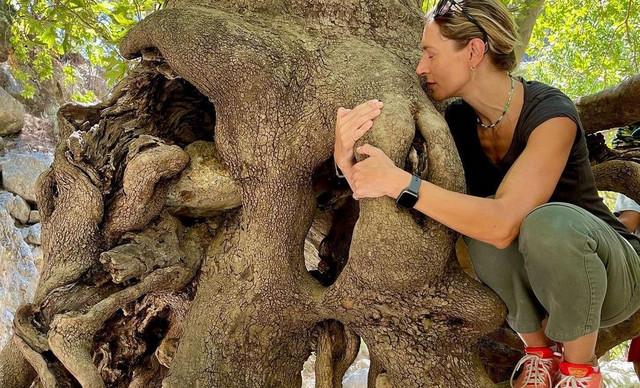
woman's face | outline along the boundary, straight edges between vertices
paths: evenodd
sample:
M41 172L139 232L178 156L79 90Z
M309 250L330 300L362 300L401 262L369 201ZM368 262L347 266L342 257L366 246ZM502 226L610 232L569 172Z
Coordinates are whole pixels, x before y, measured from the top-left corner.
M436 100L443 100L453 96L460 96L461 89L466 85L470 78L470 60L471 54L468 46L459 50L454 41L441 35L438 24L430 20L425 26L421 42L423 53L419 63L416 69L416 73L425 79L432 96Z

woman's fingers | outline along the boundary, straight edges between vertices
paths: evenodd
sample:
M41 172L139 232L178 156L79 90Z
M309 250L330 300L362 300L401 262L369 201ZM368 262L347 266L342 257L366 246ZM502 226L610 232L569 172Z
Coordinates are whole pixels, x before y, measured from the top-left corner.
M368 120L363 124L359 127L354 130L352 136L354 142L358 140L371 128L373 124L373 120Z
M344 117L345 120L344 125L353 129L358 128L364 124L367 120L372 120L380 114L383 103L379 101L375 100L371 100L359 105L346 115Z
M338 120L339 119L343 117L348 113L352 110L351 109L343 108L344 107L339 107L337 113Z
M373 125L373 120L380 114L383 103L377 100L370 100L350 109L340 107L337 112L336 133L336 146L341 148L337 148L334 152L334 157L343 156L349 159L353 157L353 147L356 141L362 137Z

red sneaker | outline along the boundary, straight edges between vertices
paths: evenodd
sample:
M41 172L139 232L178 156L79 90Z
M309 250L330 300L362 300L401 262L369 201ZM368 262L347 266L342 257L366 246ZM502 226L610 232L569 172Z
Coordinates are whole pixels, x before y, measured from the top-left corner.
M599 366L594 366L578 364L574 364L567 362L562 362L560 365L555 388L603 388L603 381Z
M510 380L512 388L553 388L553 378L558 373L561 354L553 351L553 349L546 347L527 347L525 350L525 356L519 361L514 370ZM522 368L522 370L518 378L514 381L513 379L517 371Z

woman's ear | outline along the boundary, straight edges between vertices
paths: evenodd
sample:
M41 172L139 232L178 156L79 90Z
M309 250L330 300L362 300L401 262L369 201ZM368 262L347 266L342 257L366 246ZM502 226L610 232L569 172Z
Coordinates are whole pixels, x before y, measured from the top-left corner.
M469 49L470 47L469 54L470 66L477 67L478 63L481 61L484 56L485 52L485 44L483 40L478 38L474 38L469 41Z

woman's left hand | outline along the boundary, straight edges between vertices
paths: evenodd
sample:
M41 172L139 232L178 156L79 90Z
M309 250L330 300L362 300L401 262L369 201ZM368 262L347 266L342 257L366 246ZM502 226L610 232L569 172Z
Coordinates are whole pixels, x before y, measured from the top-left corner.
M369 198L376 198L386 195L395 199L400 193L409 183L411 179L411 174L397 167L391 159L381 150L369 144L365 144L356 149L356 153L368 155L369 157L353 166L351 180L354 199Z

